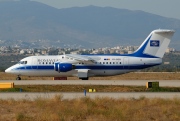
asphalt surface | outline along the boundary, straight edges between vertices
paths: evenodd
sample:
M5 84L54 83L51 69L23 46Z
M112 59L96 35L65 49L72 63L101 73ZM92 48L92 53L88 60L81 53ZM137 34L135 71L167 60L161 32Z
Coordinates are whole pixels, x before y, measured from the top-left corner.
M72 93L67 92L59 93L61 92L56 92L32 93L18 92L20 93L0 93L0 99L5 99L3 100L12 99L19 100L23 99L30 100L35 100L39 98L47 99L51 99L58 95L62 96L62 100L65 99L73 99L78 98L85 97L89 97L93 99L97 97L107 97L117 99L138 99L143 97L148 98L160 98L167 99L180 98L180 93L174 92L168 92L164 93L160 92L130 92L106 93L105 92L101 93L96 92L94 93L86 93L86 96L84 92Z
M58 84L65 85L118 85L135 86L145 86L146 84L146 82L154 82L158 81L159 82L159 86L164 87L162 86L175 87L180 87L180 80L32 80L26 81L28 80L24 81L22 80L18 81L14 80L9 81L1 80L0 83L9 82L14 82L15 85L60 85Z
M49 80L40 80L22 81L24 80L18 81L14 80L10 81L1 80L0 83L12 82L16 85L62 85L116 85L135 86L145 86L146 84L146 82L154 82L157 80L55 80L57 81ZM178 92L119 92L115 93L107 92L109 93L104 92L100 93L99 92L91 93L87 92L86 95L86 97L94 98L97 97L106 97L118 99L120 98L137 99L142 97L151 98L180 98L180 93ZM39 92L35 93L25 92L20 92L8 93L4 92L6 93L0 93L0 99L13 99L17 100L21 99L34 100L38 98L43 98L47 99L55 97L57 95L61 95L64 97L61 99L71 99L85 97L85 93L83 92L73 92L75 93L67 92ZM176 87L180 87L180 80L158 80L161 87L163 86Z

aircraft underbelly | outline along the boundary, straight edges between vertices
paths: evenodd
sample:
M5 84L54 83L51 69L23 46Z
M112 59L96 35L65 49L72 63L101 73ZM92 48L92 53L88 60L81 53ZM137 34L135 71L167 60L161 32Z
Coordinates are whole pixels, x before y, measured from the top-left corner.
M34 76L41 76L50 77L48 76L53 77L57 77L72 76L77 76L78 74L79 73L75 70L74 70L67 72L60 72L60 73L53 70L30 70L32 71L26 70L27 71L23 70L25 71L21 72L21 75ZM131 71L133 70L90 70L88 74L90 77L93 76L110 76L126 73Z
M76 73L77 73L75 70L67 72L60 72L60 73L53 70L34 70L28 71L29 70L25 71L22 73L20 74L22 75L33 76L37 76L52 77L59 77L72 76Z
M110 76L122 74L133 71L131 70L91 70L90 72L90 76Z

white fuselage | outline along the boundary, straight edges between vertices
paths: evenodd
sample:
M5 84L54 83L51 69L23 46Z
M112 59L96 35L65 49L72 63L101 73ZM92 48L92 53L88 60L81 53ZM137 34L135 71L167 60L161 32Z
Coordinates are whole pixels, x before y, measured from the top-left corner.
M146 68L158 65L162 63L162 58L164 55L165 51L167 48L175 31L171 30L162 30L158 29L160 30L155 30L150 33L149 35L135 52L131 54L118 55L72 55L72 54L52 56L33 56L22 59L19 63L5 70L5 72L10 73L12 73L18 75L18 80L20 80L20 75L35 76L48 76L59 77L76 76L80 78L80 79L87 80L89 76L90 77L95 76L109 76L121 74Z
M57 77L74 76L78 76L78 71L84 69L89 70L88 73L88 77L95 76L108 76L121 74L146 68L161 64L163 59L159 58L147 58L141 57L123 56L117 55L119 56L113 55L87 55L90 57L96 57L100 58L93 63L94 64L89 64L85 62L80 62L72 58L68 57L64 55L59 55L57 56L31 56L23 59L17 64L7 69L6 72L10 72L10 73L18 75L35 76L48 76ZM55 67L54 66L55 62L62 62L60 63L67 62L72 64L75 65L75 69L73 69L67 72L59 72L55 71Z

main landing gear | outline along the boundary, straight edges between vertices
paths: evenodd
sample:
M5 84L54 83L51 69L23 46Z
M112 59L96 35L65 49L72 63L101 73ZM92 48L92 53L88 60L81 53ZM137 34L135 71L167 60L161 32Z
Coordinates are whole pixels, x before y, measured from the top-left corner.
M17 80L21 80L21 77L18 75L19 76L15 79Z
M86 77L84 78L78 78L84 80L88 80L90 78Z

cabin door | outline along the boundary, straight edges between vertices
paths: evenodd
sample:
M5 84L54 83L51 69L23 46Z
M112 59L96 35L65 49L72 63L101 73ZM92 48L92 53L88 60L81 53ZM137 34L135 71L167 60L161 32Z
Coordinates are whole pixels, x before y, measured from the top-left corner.
M124 70L125 69L129 69L129 59L127 57L123 59Z
M32 69L37 69L37 58L33 58L32 61Z

